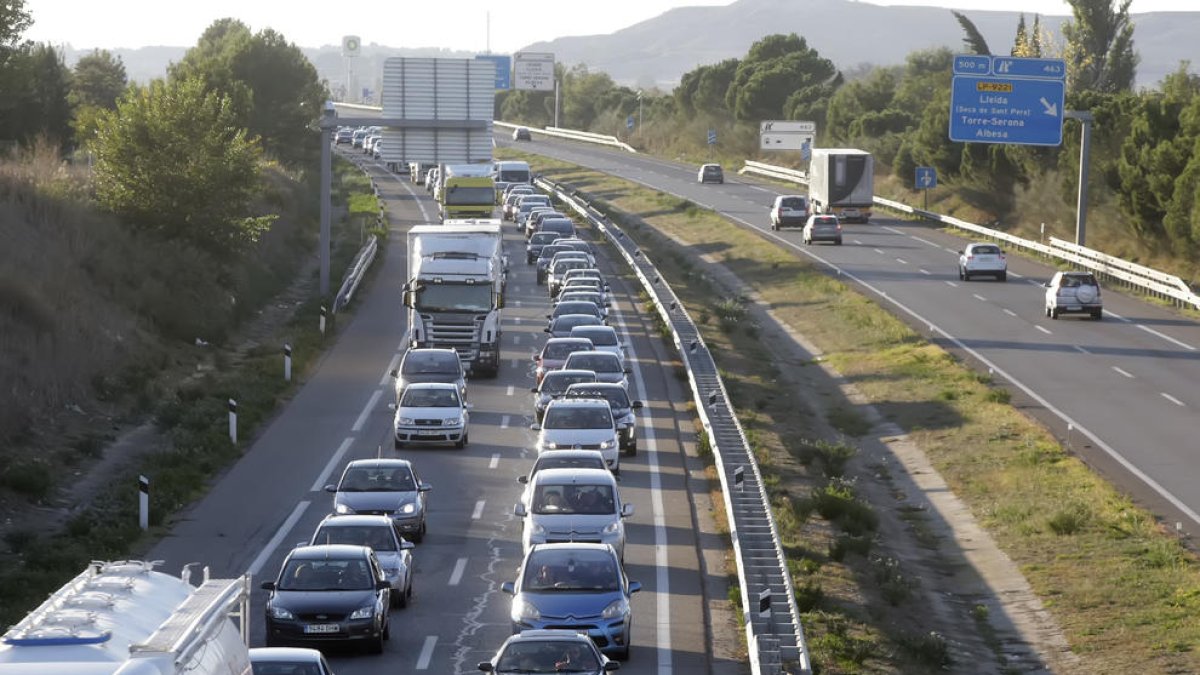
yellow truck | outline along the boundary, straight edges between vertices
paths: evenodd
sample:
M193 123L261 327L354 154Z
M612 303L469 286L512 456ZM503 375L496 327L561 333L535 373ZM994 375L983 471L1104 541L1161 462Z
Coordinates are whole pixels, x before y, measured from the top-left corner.
M465 164L441 166L438 196L439 211L442 220L478 218L492 218L495 210L495 181L490 164Z

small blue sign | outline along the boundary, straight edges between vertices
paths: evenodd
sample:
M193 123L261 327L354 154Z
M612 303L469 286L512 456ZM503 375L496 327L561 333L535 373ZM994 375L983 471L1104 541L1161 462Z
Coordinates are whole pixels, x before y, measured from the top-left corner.
M955 55L953 65L953 75L985 75L990 74L991 61L991 57L986 55Z
M1065 80L1065 62L1061 59L1003 57L993 57L991 74L995 76L1059 80Z
M800 151L801 155L802 161L806 162L811 161L811 155L812 147L811 140L807 139L802 142Z
M1061 146L1065 93L1065 62L1055 59L1028 59L1004 56L991 58L988 69L975 75L954 75L952 83L949 129L949 137L951 141L1050 146ZM955 73L963 65L974 63L979 57L975 55L955 56Z
M937 187L936 169L932 167L916 167L915 174L915 183L916 189L929 189Z
M492 61L496 67L496 71L495 90L507 90L511 89L511 81L512 67L511 56L507 55L487 54L480 54L475 56L476 59Z
M709 129L707 136L707 142L709 146L717 144L717 134L716 130Z
M626 128L631 131L635 125L633 115L628 115L626 122Z

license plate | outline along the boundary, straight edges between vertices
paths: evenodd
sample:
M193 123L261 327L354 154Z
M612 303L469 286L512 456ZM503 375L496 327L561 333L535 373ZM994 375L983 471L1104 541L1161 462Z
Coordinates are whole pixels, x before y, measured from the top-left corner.
M1068 305L1064 308L1070 311L1078 311L1082 309L1082 306L1078 305Z
M431 436L440 435L443 433L439 431L429 430L423 430L418 432L418 435L423 436Z
M339 632L340 628L339 624L310 624L304 626L304 632L310 634L326 634Z

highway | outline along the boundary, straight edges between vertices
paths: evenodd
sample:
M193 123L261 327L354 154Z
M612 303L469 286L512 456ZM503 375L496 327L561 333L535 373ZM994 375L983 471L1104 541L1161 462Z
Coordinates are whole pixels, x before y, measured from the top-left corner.
M1091 463L1150 508L1182 524L1184 532L1200 533L1200 470L1194 461L1200 392L1200 324L1158 306L1106 288L1105 317L1100 323L1071 315L1055 321L1043 316L1043 284L1054 272L1047 264L1009 254L1009 282L957 280L957 252L968 240L926 225L895 219L877 210L870 225L844 225L845 246L802 245L800 229L770 232L768 213L774 195L789 192L786 188L737 176L735 167L727 167L724 185L696 183L696 166L535 135L533 142L513 144L506 135L496 134L497 144L558 159L621 177L693 201L833 269L925 335L974 362L983 371L993 370L998 383L1013 390L1015 401L1039 417Z
M410 457L421 478L432 485L427 537L413 551L415 564L414 599L408 608L392 610L392 635L382 658L340 650L330 652L338 674L393 672L471 673L510 635L509 597L500 592L500 583L514 579L521 555L521 522L512 513L521 487L514 478L529 469L535 437L531 424L532 354L542 343L549 298L524 262L524 239L507 223L505 247L511 264L503 329L501 374L495 379L470 380L471 444L464 450L441 448L392 450L392 370L406 347L406 323L399 293L407 267L404 232L409 225L436 220L436 207L421 188L372 164L390 220L389 243L336 338L297 393L254 441L242 459L215 483L210 493L191 507L147 557L166 561L164 569L175 574L183 563L202 562L218 577L251 572L255 588L264 580L273 580L289 548L306 539L331 508L332 498L322 487L335 481L348 461L377 455ZM647 402L640 421L638 456L622 458L621 493L637 510L627 522L626 570L644 588L633 597L633 649L623 672L660 674L710 672L700 554L712 542L697 533L680 438L693 435L691 419L680 402L687 400L674 373L659 365L672 359L634 305L637 292L606 262L616 299L614 324L627 335L633 360L631 395ZM265 591L255 590L252 600L251 646L262 646ZM709 574L724 579L723 569Z

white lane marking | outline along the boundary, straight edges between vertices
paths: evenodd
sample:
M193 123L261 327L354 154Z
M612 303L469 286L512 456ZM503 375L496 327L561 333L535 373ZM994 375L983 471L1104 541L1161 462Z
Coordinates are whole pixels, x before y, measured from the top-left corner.
M1161 396L1175 404L1181 407L1185 407L1186 404L1180 400L1169 394L1164 392L1160 392Z
M500 428L504 429L509 427L510 419L510 415L503 415L501 421Z
M393 357L386 368L380 381L378 386L386 386L392 377L391 372L397 368L402 355L403 354L397 353Z
M1048 335L1053 333L1049 330L1047 329L1042 326L1034 324L1034 328Z
M1024 277L1025 276L1014 272L1009 271L1008 270L1007 275L1017 279L1023 279Z
M1090 355L1091 353L1090 351L1083 347L1078 345L1073 345L1074 348L1078 351L1083 354Z
M521 307L521 300L517 299L513 301L514 307L518 307L517 308Z
M520 342L520 336L518 335L514 335L512 341L514 345L519 344Z
M860 240L855 239L851 242L857 245L862 245L862 241Z
M873 248L874 251L879 254L884 254L884 251L878 248Z
M889 231L894 233L903 235L905 233L900 230L894 227L890 226L884 226L882 229Z
M1139 329L1154 335L1174 344L1190 351L1195 351L1196 348L1191 345L1178 340L1146 326L1138 324L1137 326Z
M1134 379L1134 376L1132 374L1117 366L1112 366L1113 370L1118 373L1129 379Z
M291 513L264 548L252 562L247 570L248 574L256 577L270 556L278 547L296 524L311 503L306 500L298 503Z
M919 270L920 272L921 273L925 275L929 275L933 274L931 272L923 268Z
M1105 310L1105 314L1126 323L1132 323L1131 320L1116 313L1111 311Z
M521 317L519 316L514 316L513 319L513 323L516 324L520 324L521 322Z
M426 637L415 667L418 670L425 670L429 667L435 645L437 641L437 636L434 635Z
M485 504L485 500L479 500L476 504L472 514L472 520L478 520L481 518Z
M515 293L519 293L521 289L519 285L514 284L511 290Z
M958 255L959 251L953 248L949 247L943 247L943 250L952 254Z
M514 394L514 389L515 389L514 385L508 385L506 389L506 396L513 396Z
M901 264L907 265L909 263L905 260L897 257L895 260Z
M491 458L488 469L494 469L498 467L499 462L501 455L498 453L494 453Z
M430 219L424 203L425 197L417 194L410 186L408 180L403 180L398 176L388 171L387 175L391 177L397 182L412 196L422 215L422 221L428 222Z
M1011 310L1006 308L1005 307L1002 311L1008 315L1013 317L1017 317L1017 314Z
M952 281L946 280L945 283L950 286L953 287L957 287L958 285L957 283Z
M987 301L985 297L979 294L973 294L973 297L980 301L986 302Z
M341 461L348 450L353 441L353 437L347 437L342 442L320 473L311 487L310 492L322 491L324 487L333 471Z
M751 189L763 192L770 193L774 193L774 190L769 189L761 187L756 185L750 184L745 185ZM651 172L654 173L658 172Z
M935 243L914 235L915 236L911 236L912 239L932 247L939 247L939 245Z
M356 420L352 427L352 431L357 432L361 431L367 420L370 414L374 409L383 393L380 388L374 391L365 407Z
M449 580L449 586L456 586L460 583L465 570L468 559L465 557L460 557L456 562Z
M510 363L511 367L515 368L519 366L520 360L518 359L510 359Z
M1043 284L1035 280L1029 279L1025 280L1030 284L1038 287L1042 287L1044 285Z
M646 446L645 454L650 471L650 482L655 539L655 574L657 671L658 675L672 675L672 662L669 569L668 547L661 473L659 465L656 437L651 423L652 415L648 415L643 427L643 436ZM639 400L648 401L644 378L637 354L631 342L627 348L627 356L633 365L635 389ZM616 321L624 335L630 334L621 314L617 312Z

